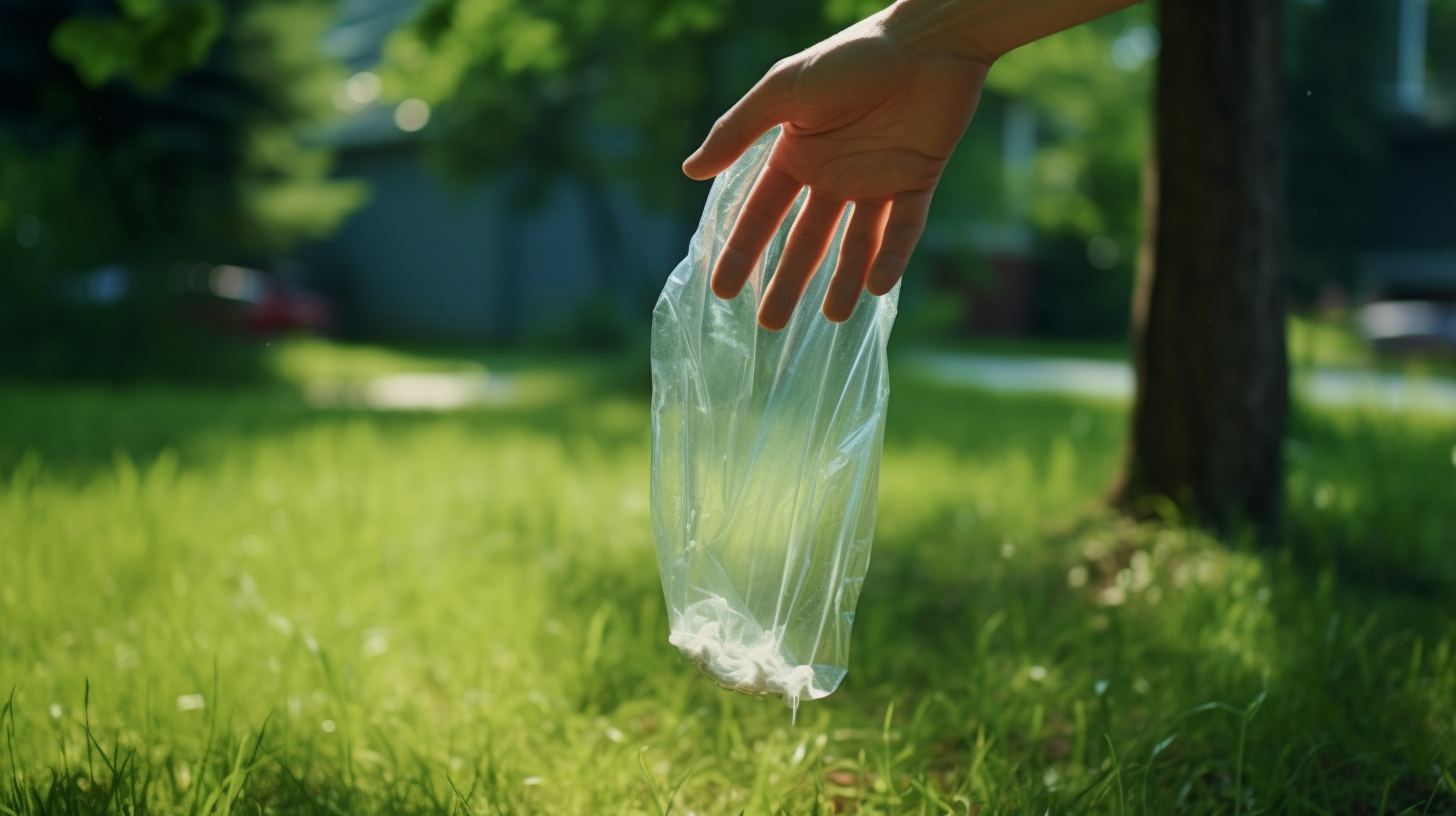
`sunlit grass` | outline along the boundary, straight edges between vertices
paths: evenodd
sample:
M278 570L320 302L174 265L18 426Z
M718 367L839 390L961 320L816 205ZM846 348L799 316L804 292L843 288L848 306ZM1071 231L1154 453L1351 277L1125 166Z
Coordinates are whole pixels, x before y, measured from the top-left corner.
M1287 325L1288 352L1291 365L1296 371L1321 368L1356 369L1372 369L1405 374L1418 378L1431 376L1456 377L1456 361L1448 354L1421 354L1377 353L1361 335L1354 315L1291 315Z
M1106 516L1096 501L1118 464L1125 409L1063 398L994 396L897 380L886 444L875 554L857 617L851 671L839 693L803 707L796 726L781 702L722 692L666 644L666 622L649 532L647 394L637 359L546 361L307 345L284 350L292 381L478 367L560 385L531 403L440 414L310 409L289 386L256 391L7 389L0 398L0 688L0 813L836 813L1456 813L1456 428L1443 421L1348 413L1303 413L1295 419L1286 548L1216 541L1173 523L1136 527Z
M1350 367L1364 367L1372 365L1376 359L1369 345L1360 337L1352 318L1296 315L1289 318L1287 326L1287 342L1291 364L1297 368L1325 366Z

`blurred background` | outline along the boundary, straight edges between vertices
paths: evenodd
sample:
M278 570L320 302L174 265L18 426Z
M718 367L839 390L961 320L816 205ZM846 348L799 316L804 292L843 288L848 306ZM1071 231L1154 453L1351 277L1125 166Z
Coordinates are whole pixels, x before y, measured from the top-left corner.
M644 339L652 302L694 228L708 185L686 181L677 168L715 118L776 60L883 6L874 0L658 0L620 4L591 0L3 0L0 33L0 373L31 378L244 378L257 376L270 338L301 333L350 339L621 350ZM935 200L931 224L908 276L899 338L927 342L1026 337L1122 342L1139 239L1141 177L1149 135L1150 80L1160 41L1146 3L1017 51L1002 60ZM1372 349L1449 355L1456 334L1456 0L1285 0L1293 258L1287 283L1302 331L1354 358Z
M1127 462L1133 380L1127 340L1160 39L1152 0L1013 52L995 65L979 110L948 170L905 283L894 337L873 559L857 609L850 672L841 690L790 715L779 700L722 692L671 647L653 550L648 335L653 302L693 232L709 189L678 169L717 117L778 59L883 6L875 0L0 0L0 733L0 813L704 814L1456 814L1456 118L1456 0L1283 0L1289 166L1291 411L1270 446L1282 462L1283 526L1263 547L1237 529L1214 536L1170 500L1135 520L1107 507L1108 486ZM1220 435L1192 440L1228 453Z

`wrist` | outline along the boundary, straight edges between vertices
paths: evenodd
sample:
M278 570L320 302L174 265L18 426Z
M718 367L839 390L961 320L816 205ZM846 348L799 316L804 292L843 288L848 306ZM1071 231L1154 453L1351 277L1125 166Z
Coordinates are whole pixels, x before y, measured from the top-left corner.
M882 25L886 34L908 49L926 56L950 56L990 65L1001 55L982 45L965 19L972 10L965 7L978 4L982 0L897 0L885 10Z
M885 32L916 52L964 58L989 65L1008 52L1021 46L1103 15L1135 4L1142 0L897 0L884 13L882 24Z

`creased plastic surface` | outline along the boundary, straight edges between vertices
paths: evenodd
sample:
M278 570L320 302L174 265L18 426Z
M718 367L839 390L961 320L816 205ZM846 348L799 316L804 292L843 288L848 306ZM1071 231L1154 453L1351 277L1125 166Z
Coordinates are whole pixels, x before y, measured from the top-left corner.
M748 693L782 695L791 706L833 693L846 673L854 614L870 556L888 386L886 345L897 309L898 289L880 298L863 293L851 320L835 325L819 313L849 213L841 221L830 250L787 327L779 333L758 328L755 316L767 283L764 270L775 268L802 195L741 294L729 302L717 298L708 287L712 267L777 136L775 129L716 180L688 254L669 277L654 311L651 359L653 382L652 514L659 566L669 613L671 642L723 686Z

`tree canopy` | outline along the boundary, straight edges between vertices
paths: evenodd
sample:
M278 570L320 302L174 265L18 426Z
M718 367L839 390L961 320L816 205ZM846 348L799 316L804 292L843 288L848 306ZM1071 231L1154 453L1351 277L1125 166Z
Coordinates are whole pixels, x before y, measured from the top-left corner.
M815 4L785 4L759 0L651 0L626 4L598 0L433 0L389 41L383 69L387 91L397 96L418 96L441 110L432 153L449 178L471 180L506 169L522 172L523 190L531 191L564 173L623 178L654 201L676 201L685 187L676 168L717 116L780 56L806 46L835 29L823 8Z
M90 367L83 361L117 344L97 338L151 332L162 316L125 318L101 315L74 296L74 280L101 266L128 268L128 298L138 309L165 287L165 269L181 261L266 263L304 239L329 233L366 193L359 183L329 180L330 151L301 141L303 131L330 111L329 98L342 73L317 47L318 36L330 19L331 4L320 0L16 0L6 4L0 34L0 228L15 238L0 241L0 330L7 346L20 352L7 362L23 370L61 372ZM108 312L126 312L128 303L115 303Z
M765 0L656 0L627 4L593 0L432 0L390 40L382 70L388 95L423 98L436 109L428 149L445 179L465 185L487 177L510 180L526 206L562 177L624 183L650 203L684 212L695 211L707 189L683 179L677 166L705 135L712 122L778 60L887 5L883 0L833 0L787 4ZM1069 315L1103 333L1123 332L1138 220L1139 174L1147 135L1148 75L1157 40L1144 11L1137 8L1045 40L1003 58L991 73L988 97L937 193L929 229L916 264L948 264L978 275L984 250L971 224L1007 221L1006 188L1000 153L1001 104L1013 97L1035 109L1039 123L1027 213L1016 213L1070 258L1078 271L1045 292L1071 291L1067 308L1052 308L1056 321ZM1086 260L1087 241L1098 238L1122 248L1121 257L1094 269ZM1086 320L1089 291L1104 305L1100 319ZM1134 52L1116 62L1117 48Z

